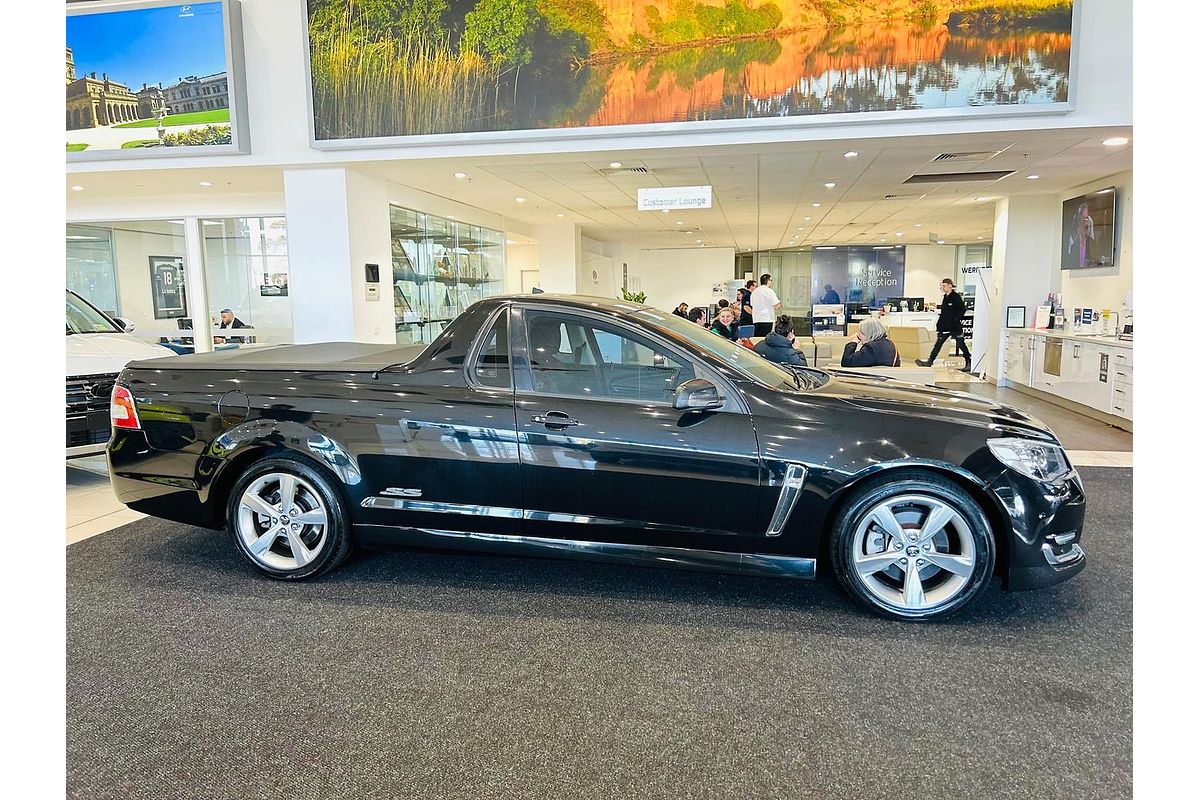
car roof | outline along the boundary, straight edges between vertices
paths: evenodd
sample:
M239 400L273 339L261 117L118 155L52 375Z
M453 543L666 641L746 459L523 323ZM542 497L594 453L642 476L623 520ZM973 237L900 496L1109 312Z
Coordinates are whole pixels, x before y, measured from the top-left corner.
M566 306L605 311L629 313L651 308L647 305L608 297L554 293L528 293L518 294L514 293L494 296L487 298L486 302L518 302L531 305L552 305L558 307Z

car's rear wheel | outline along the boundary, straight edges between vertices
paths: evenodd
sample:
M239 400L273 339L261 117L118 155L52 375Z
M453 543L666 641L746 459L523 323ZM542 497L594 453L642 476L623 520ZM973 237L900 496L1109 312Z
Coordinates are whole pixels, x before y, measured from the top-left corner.
M349 524L343 501L331 482L318 470L298 460L286 458L270 458L256 463L236 482L231 492L227 517L229 533L239 552L258 571L273 578L295 580L313 577L332 569L344 560L349 550Z
M849 498L836 518L830 542L833 568L844 588L856 601L882 616L919 622L948 616L974 600L987 584L995 564L995 544L989 521L976 501L956 483L932 474L904 473L868 484Z

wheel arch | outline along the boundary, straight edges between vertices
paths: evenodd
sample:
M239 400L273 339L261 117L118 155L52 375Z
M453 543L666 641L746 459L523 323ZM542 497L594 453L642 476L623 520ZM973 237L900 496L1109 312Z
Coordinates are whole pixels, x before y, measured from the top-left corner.
M932 460L905 460L874 465L855 474L830 497L828 509L823 521L818 554L818 563L828 567L830 541L834 521L845 504L863 486L895 472L923 472L949 479L969 494L978 504L991 527L996 548L996 561L992 574L1006 576L1008 566L1011 526L1004 508L979 478L961 467L950 463Z
M351 457L347 449L324 434L297 423L279 423L264 425L265 420L257 420L253 423L232 428L216 440L209 449L220 454L205 492L205 504L211 509L215 525L219 527L226 525L229 494L239 478L256 463L268 458L283 457L300 461L324 475L343 501L353 523L349 487L363 481L356 460Z

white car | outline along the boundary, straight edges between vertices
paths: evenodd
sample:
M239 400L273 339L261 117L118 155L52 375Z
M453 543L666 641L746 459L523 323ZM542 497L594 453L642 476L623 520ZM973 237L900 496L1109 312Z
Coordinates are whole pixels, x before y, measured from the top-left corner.
M128 362L176 355L170 349L140 340L129 334L135 326L122 318L111 318L68 289L66 293L66 458L72 458L102 453L110 437L110 396L115 378Z

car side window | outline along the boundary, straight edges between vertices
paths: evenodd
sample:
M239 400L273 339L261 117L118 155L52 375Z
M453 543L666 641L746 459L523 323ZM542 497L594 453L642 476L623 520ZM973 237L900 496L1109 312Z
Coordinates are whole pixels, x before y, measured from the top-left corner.
M512 389L512 375L508 337L508 311L504 310L496 319L490 331L486 333L474 366L474 375L480 385L491 388Z
M661 402L671 402L676 385L695 377L694 368L660 348L656 349L651 339L604 323L563 314L531 312L527 316L531 368L534 390L541 393L561 395Z

